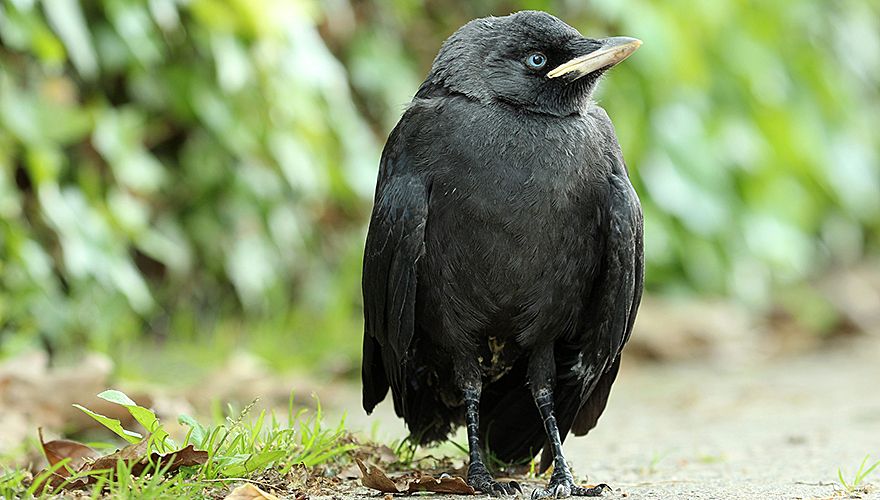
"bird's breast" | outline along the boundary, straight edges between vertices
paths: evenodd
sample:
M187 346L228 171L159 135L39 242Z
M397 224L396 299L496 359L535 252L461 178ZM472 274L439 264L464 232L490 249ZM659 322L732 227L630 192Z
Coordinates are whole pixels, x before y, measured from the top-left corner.
M513 336L521 339L534 330L561 332L576 325L586 288L591 281L599 245L598 218L601 188L601 155L592 151L584 121L527 117L457 102L449 105L464 107L442 115L431 126L443 132L438 140L424 143L431 184L426 235L426 254L421 263L420 295L431 312L428 317L441 322L446 330L452 329L504 339ZM455 117L456 122L446 123L445 115Z
M574 194L552 180L533 175L509 175L490 182L480 178L465 182L449 182L434 186L426 233L426 275L437 277L436 299L453 317L471 320L454 322L502 339L536 328L560 330L575 323L584 290L591 278L597 240L596 228L598 223L580 205L584 194Z

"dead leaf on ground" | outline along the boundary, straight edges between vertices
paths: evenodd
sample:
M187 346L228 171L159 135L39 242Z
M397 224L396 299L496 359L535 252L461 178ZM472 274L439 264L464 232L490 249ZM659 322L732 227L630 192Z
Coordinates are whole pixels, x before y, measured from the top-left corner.
M438 479L431 476L421 476L409 480L405 489L402 489L379 468L375 466L369 467L359 459L355 459L362 474L362 482L364 486L385 493L403 493L428 492L452 494L461 494L474 495L475 491L462 477L442 476Z
M208 452L195 450L192 444L180 450L166 454L154 452L147 457L148 445L148 439L146 438L140 442L130 445L110 455L98 459L86 470L96 470L114 468L119 460L131 463L131 474L140 475L149 468L152 470L161 469L166 473L176 472L181 467L202 465L208 461Z
M237 487L223 499L226 500L279 500L279 497L273 494L264 491L250 483L246 483Z
M127 463L137 462L145 458L149 449L149 435L137 443L131 444L108 455L95 459L85 470L99 470L115 468L120 460Z
M362 460L355 458L362 475L362 482L364 486L373 489L386 493L400 493L401 491L393 481L389 479L381 469L375 466L370 467L364 464Z
M38 433L40 444L50 466L55 465L65 459L70 459L66 466L59 469L57 472L63 474L67 474L67 468L74 470L78 470L89 460L93 460L99 456L98 452L91 448L75 441L59 439L46 442L43 437L42 428L38 428Z
M42 428L38 428L38 434L41 447L50 467L39 471L34 477L38 478L43 474L48 473L49 469L65 459L70 459L65 465L57 468L39 481L41 484L45 483L55 488L66 483L83 486L87 483L83 477L73 481L69 480L72 471L77 471L87 465L89 461L98 456L98 452L83 444L69 440L54 440L46 442L43 437Z
M101 456L94 450L78 442L67 440L55 440L44 443L41 428L39 434L41 444L51 467L68 457L71 461L64 467L59 468L40 481L55 487L63 486L67 490L79 489L96 482L97 478L93 475L70 480L71 472L80 473L114 469L123 461L129 467L132 475L139 476L149 469L153 471L160 468L165 474L175 472L182 467L204 465L208 459L208 452L194 449L192 444L180 450L165 454L155 452L149 453L149 436L137 443L131 444L108 455ZM49 470L44 468L37 476Z
M207 462L209 455L207 451L195 450L194 445L189 445L178 451L162 455L155 452L151 455L151 460L156 463L168 464L170 460L170 465L166 472L173 472L182 467L197 466L203 465Z
M427 491L428 492L452 494L474 495L475 491L473 487L467 484L465 480L460 477L442 476L438 479L431 476L423 476L410 482L408 486L407 492L410 493Z

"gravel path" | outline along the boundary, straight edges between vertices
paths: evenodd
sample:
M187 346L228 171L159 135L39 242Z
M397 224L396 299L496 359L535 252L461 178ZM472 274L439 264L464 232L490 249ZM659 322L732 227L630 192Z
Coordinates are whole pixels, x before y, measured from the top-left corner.
M579 480L609 483L613 488L604 498L651 499L797 499L846 497L836 477L840 466L849 480L866 454L880 460L880 339L868 339L805 356L746 362L725 362L652 365L626 364L598 427L587 437L569 439L566 443L567 456ZM364 417L355 397L348 412L351 427L368 429L377 421L381 436L402 435L405 431L386 402L370 418ZM860 498L880 498L880 468L866 480L867 488L856 493ZM365 494L367 490L357 489L354 496Z

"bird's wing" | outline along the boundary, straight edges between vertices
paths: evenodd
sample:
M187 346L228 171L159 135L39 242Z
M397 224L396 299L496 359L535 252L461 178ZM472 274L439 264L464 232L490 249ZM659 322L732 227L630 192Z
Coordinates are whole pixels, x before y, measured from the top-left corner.
M610 135L605 140L615 146L608 154L612 158L613 168L608 180L609 191L607 201L602 208L602 218L606 223L604 231L605 244L598 271L585 305L591 326L574 338L557 340L555 347L557 366L557 386L555 390L559 431L564 438L570 430L576 435L583 435L593 428L605 407L610 390L618 371L621 351L630 336L642 293L643 281L643 219L638 197L629 181L620 151L614 136ZM546 443L539 467L542 472L551 464L553 455Z
M601 371L591 380L583 380L586 397L573 423L572 430L577 435L584 434L594 427L597 419L604 409L610 389L618 370L620 354L632 331L643 288L644 265L643 254L643 216L637 196L626 174L622 159L618 153L614 171L609 178L610 196L604 216L608 222L604 256L600 273L593 288L597 292L591 302L592 317L598 319L598 326L590 335L592 341L582 353L582 360L593 360L592 367Z
M394 390L396 407L405 400L402 393L405 387L407 350L413 337L417 280L417 264L425 250L424 235L428 209L428 194L425 182L409 162L399 128L391 134L383 152L377 189L365 247L362 284L364 301L365 327L362 368L364 408L369 412L386 396L389 386Z
M607 216L609 221L609 232L607 236L604 267L604 293L599 304L599 310L603 318L603 338L608 340L611 359L616 359L631 334L642 293L644 272L643 241L643 217L640 205L634 190L627 177L616 173L611 175L611 197Z

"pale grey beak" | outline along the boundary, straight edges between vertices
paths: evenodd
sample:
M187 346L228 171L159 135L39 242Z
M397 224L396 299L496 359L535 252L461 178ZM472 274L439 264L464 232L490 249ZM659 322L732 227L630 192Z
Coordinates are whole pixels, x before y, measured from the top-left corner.
M597 50L573 59L562 64L547 73L546 77L553 78L565 75L571 75L576 79L600 69L610 67L624 60L643 44L640 40L628 37L612 37L598 40L602 44Z

